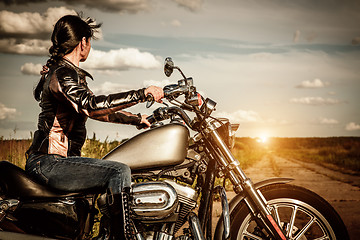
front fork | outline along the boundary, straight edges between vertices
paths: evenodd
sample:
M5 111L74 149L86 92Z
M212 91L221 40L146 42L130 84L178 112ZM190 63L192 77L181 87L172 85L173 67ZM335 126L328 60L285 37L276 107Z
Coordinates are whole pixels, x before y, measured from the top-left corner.
M259 226L263 226L275 239L280 240L286 240L286 238L280 227L276 222L272 216L268 205L265 199L261 193L255 189L254 185L251 180L251 179L247 177L240 167L240 163L233 155L216 130L216 126L209 122L208 129L211 129L208 133L212 139L212 140L216 142L216 149L214 149L215 153L221 164L224 168L225 172L228 173L230 179L234 187L236 193L244 192L248 197L246 202L249 208L255 216L255 219Z

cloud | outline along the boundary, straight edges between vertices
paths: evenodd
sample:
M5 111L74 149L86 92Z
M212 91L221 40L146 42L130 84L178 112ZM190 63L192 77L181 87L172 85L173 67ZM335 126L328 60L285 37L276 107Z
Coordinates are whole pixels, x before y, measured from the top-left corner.
M294 98L290 99L291 104L292 103L308 105L334 105L343 103L343 102L337 99L329 98L315 97L305 97L301 98Z
M351 122L347 124L345 128L347 131L353 131L360 130L360 125L353 122Z
M300 84L295 87L298 88L322 88L329 84L327 83L325 83L320 80L320 79L317 78L312 81L304 81Z
M224 112L220 112L216 113L216 116L221 117L228 118L230 122L235 123L254 122L261 122L262 120L262 119L258 113L254 111L250 110L239 110L237 111L232 113Z
M17 40L14 38L10 38L8 39L0 39L0 52L3 53L20 54L24 55L28 55L43 56L48 55L48 50L51 45L50 41L41 40L37 39L31 39Z
M123 84L115 83L106 81L106 82L101 85L97 87L93 87L92 90L96 95L105 95L116 92L121 92L128 91L132 89L131 87Z
M181 25L182 25L180 21L176 19L175 19L171 21L170 24L172 26L177 27L181 27Z
M4 120L5 119L14 117L16 113L16 109L14 108L9 108L4 105L5 104L0 103L0 120Z
M21 67L21 72L26 75L35 75L39 76L40 74L41 69L42 71L42 64L26 63L22 66Z
M197 11L201 9L203 2L203 0L174 0L178 5L187 9L191 11Z
M320 118L319 121L320 124L328 125L332 125L340 123L339 122L339 121L334 119L328 118Z
M58 7L56 8L49 8L42 14L35 12L25 12L17 13L11 12L6 10L0 11L0 35L6 38L13 37L27 38L38 39L49 39L54 25L59 18L65 15L70 14L77 14L74 10L69 9L65 7Z
M104 70L100 70L96 69L98 70L94 70L94 76L97 72L97 74L111 76L121 76L121 72L117 70L110 70L108 69Z
M124 12L133 13L133 14L151 9L151 5L149 0L76 0L78 1L70 0L62 0L61 2L71 5L75 5L77 6L82 5L88 8L92 8L101 10L109 12ZM202 6L204 0L173 0L179 6L191 11L198 11ZM5 5L21 5L26 4L43 2L47 2L47 0L5 0Z
M152 85L155 86L163 87L170 84L174 84L174 81L172 81L168 79L163 79L165 80L145 80L143 81L143 85L144 87L148 87Z
M138 12L142 10L148 9L149 5L149 3L148 5L149 0L97 0L99 1L93 0L79 0L75 1L71 0L63 0L61 1L71 5L83 5L89 8L93 8L100 9L105 11L114 12L127 12L134 13ZM42 2L46 2L48 0L5 0L6 5L17 4L25 4Z
M68 4L75 5L85 5L86 7L98 9L110 12L121 12L136 13L145 10L149 9L149 0L100 0L96 1L92 0L79 0L75 1L71 0L62 0Z
M92 50L87 60L83 63L80 67L92 69L111 70L126 70L130 68L136 68L149 69L158 68L162 65L155 56L150 53L146 52L140 52L138 49L132 48L123 49L111 50L107 52L98 50Z
M266 118L261 116L258 112L251 110L241 110L241 109L231 113L225 112L215 112L215 116L218 117L228 118L231 123L253 123L260 124L266 126L282 126L291 124L292 123L288 121L283 119L271 118Z
M161 24L164 26L177 27L181 27L182 25L182 24L178 19L174 19L169 22L162 22Z
M54 8L48 8L45 12L41 14L37 12L25 12L17 13L4 10L0 11L0 52L5 53L40 56L48 55L48 50L51 45L50 36L54 25L59 18L67 14L77 14L74 10L69 9L65 7L56 7ZM10 1L10 3L18 3L18 1ZM25 2L19 1L20 4ZM101 38L101 35L96 37Z
M292 123L287 120L283 120L274 118L269 118L271 119L268 119L264 122L266 123L274 125L288 125Z

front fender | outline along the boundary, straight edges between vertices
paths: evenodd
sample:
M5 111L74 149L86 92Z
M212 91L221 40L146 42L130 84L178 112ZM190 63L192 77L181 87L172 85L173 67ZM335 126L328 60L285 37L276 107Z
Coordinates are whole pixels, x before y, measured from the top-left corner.
M289 178L270 178L272 179L268 179L255 183L254 185L256 189L269 185L282 183L284 184L292 181L295 179ZM217 224L214 236L214 240L219 240L223 239L222 234L224 230L224 226L223 219L224 219L223 215L221 215L217 223ZM245 193L241 193L237 195L229 202L229 210L230 216L231 216L237 205L245 198Z

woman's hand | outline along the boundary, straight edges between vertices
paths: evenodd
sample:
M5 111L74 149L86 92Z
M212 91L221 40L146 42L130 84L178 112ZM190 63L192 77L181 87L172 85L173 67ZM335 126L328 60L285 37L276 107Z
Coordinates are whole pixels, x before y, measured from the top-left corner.
M42 70L40 72L41 75L47 74L49 72L49 68L45 65L43 65Z
M155 101L160 103L163 101L161 100L164 96L164 93L162 88L155 86L151 86L147 88L146 88L144 92L144 93L146 97L149 93L150 94L154 97Z
M148 115L144 115L146 114L142 115L141 116L141 120L140 124L144 123L145 125L146 123L147 127L145 127L145 129L151 126L150 122L147 120Z

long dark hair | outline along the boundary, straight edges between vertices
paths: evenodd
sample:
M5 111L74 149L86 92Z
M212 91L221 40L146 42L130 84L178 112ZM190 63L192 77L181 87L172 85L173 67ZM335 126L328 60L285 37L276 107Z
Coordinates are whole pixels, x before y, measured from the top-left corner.
M83 20L81 14L75 15L66 15L60 18L56 23L51 37L52 45L49 50L50 57L47 61L46 66L49 68L54 65L67 54L72 52L82 39L84 36L88 42L89 38L94 38L94 33L100 28L101 24L95 24L94 20L90 18ZM41 101L41 95L43 88L46 73L43 74L34 90L34 96L37 101Z

